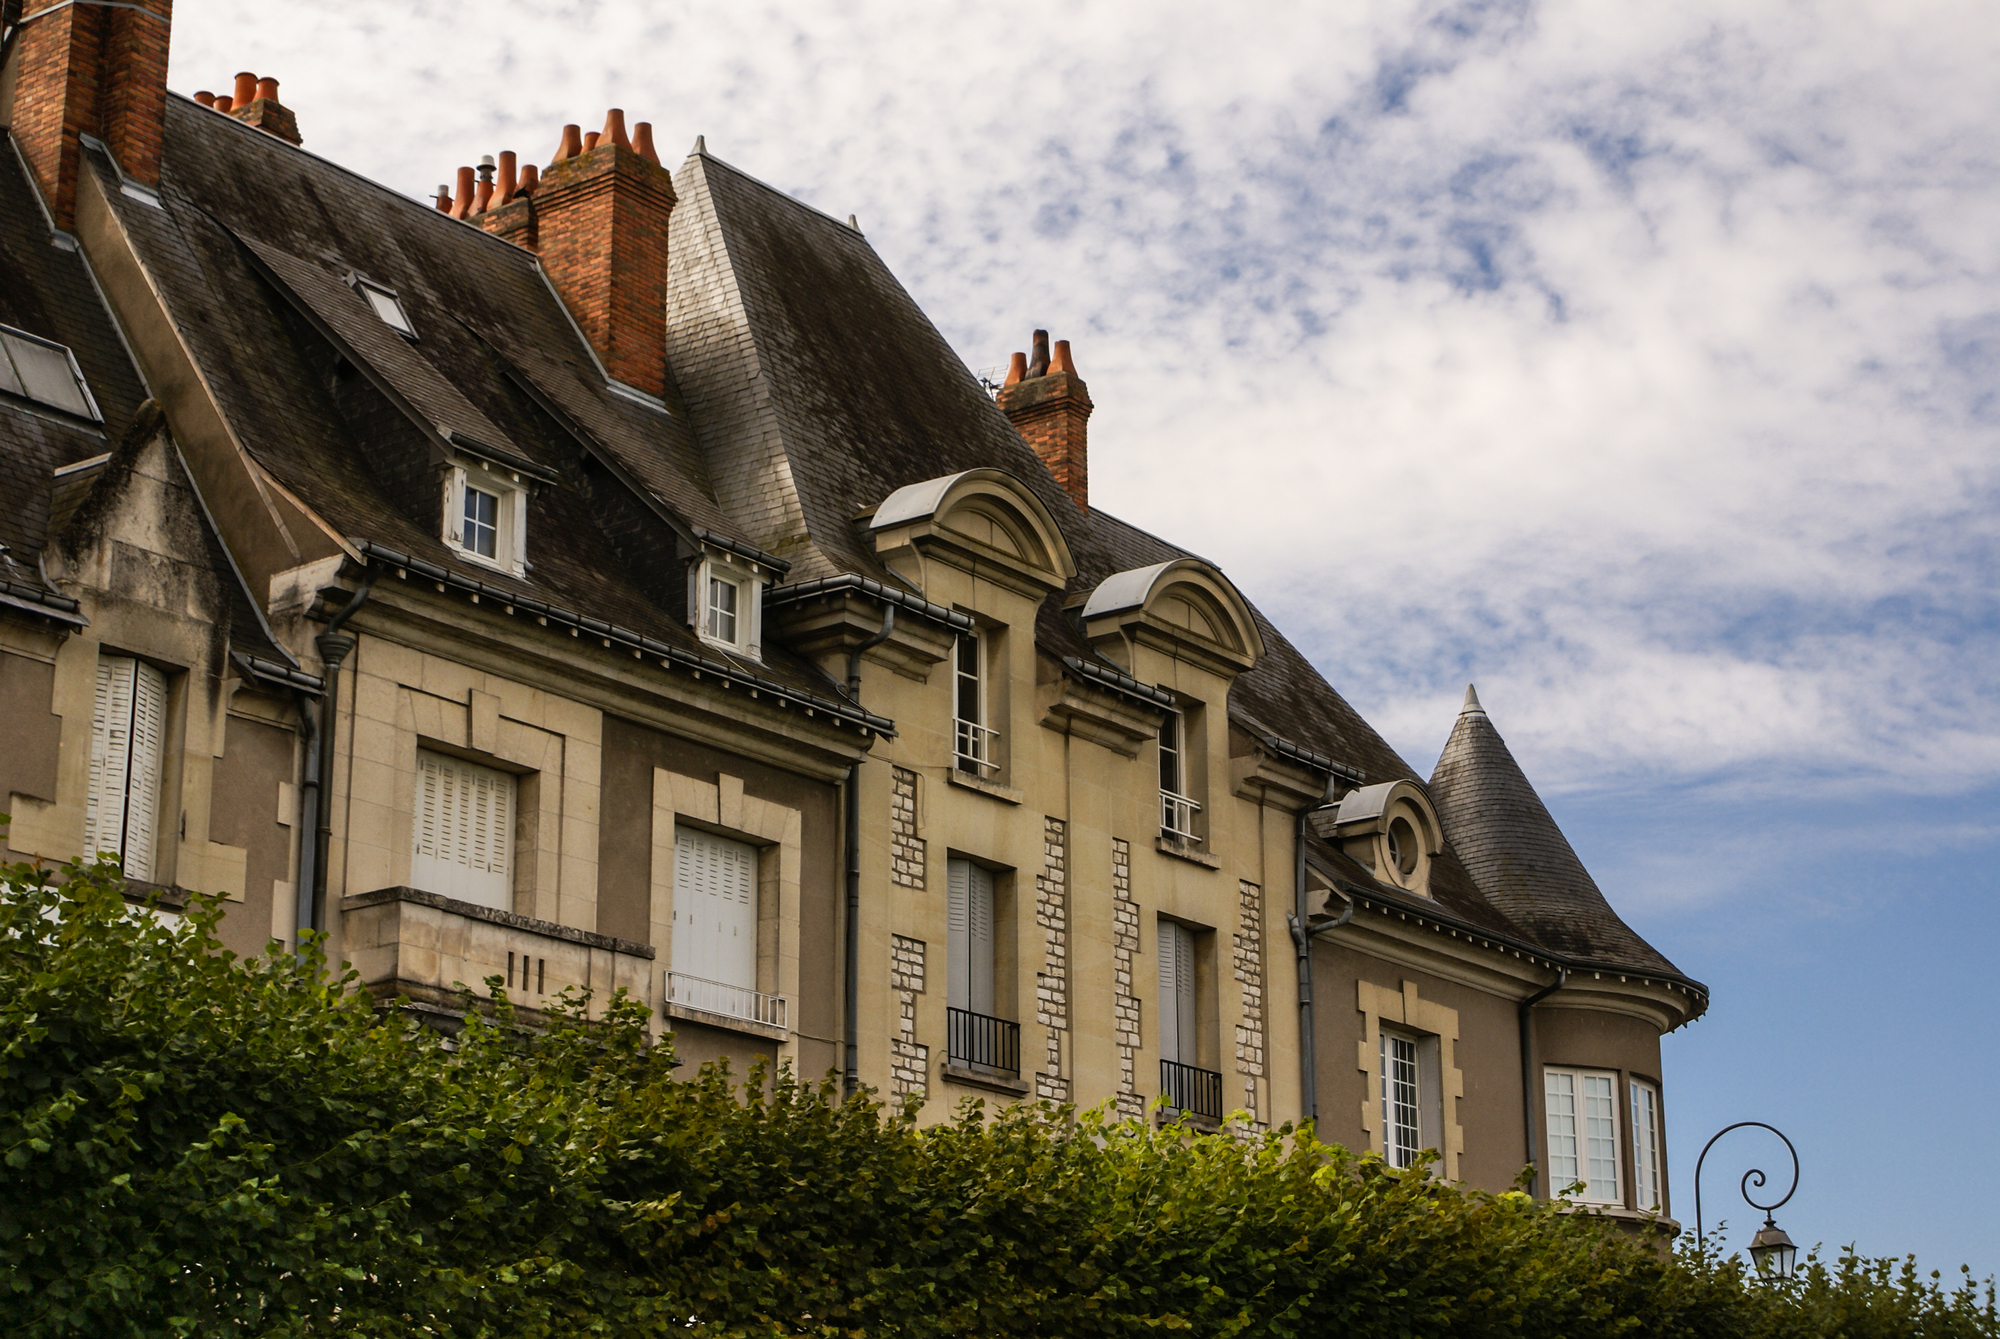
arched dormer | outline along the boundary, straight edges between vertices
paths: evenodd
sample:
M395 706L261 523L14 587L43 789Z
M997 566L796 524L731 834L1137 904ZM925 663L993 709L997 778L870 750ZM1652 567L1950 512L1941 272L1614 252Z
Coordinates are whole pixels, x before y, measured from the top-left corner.
M1063 587L1077 570L1058 525L1044 504L1018 480L1001 470L981 468L905 486L885 498L869 522L877 553L893 568L923 588L923 564L938 560L1036 599Z
M1117 643L1128 640L1147 644L1228 677L1250 669L1263 654L1263 643L1250 607L1233 585L1218 569L1200 559L1184 558L1117 573L1101 582L1088 597L1081 614L1085 634L1115 659L1129 664L1129 655L1119 655Z
M1443 849L1442 829L1428 793L1415 782L1405 779L1358 788L1343 797L1333 818L1333 836L1342 849L1368 867L1381 882L1427 897L1431 862Z

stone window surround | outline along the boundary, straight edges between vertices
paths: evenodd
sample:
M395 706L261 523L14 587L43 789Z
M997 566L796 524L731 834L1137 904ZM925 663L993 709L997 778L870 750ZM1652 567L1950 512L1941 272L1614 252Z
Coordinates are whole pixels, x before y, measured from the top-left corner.
M763 592L771 574L757 562L720 548L705 548L700 559L689 564L688 616L691 627L705 644L754 660L761 660ZM707 630L709 607L709 582L711 576L737 584L738 590L736 617L737 638L733 643L711 636Z
M1370 1149L1378 1155L1385 1154L1380 1067L1381 1033L1385 1022L1392 1031L1411 1031L1436 1037L1439 1049L1440 1101L1444 1148L1440 1149L1439 1173L1448 1181L1458 1181L1465 1137L1457 1106L1464 1093L1463 1073L1456 1065L1455 1048L1459 1033L1458 1011L1421 998L1417 982L1403 980L1399 993L1364 980L1357 982L1357 1007L1364 1017L1364 1034L1358 1044L1358 1066L1367 1077L1367 1094L1362 1104L1362 1126L1368 1137Z
M798 810L745 794L743 780L722 772L710 781L655 767L653 781L650 933L659 972L671 971L675 861L675 826L685 824L751 844L759 850L758 887L758 991L798 1001L800 948L799 912L802 862L802 815ZM698 1020L728 1027L728 1021L701 1014ZM798 1036L798 1016L791 1014L790 1037Z

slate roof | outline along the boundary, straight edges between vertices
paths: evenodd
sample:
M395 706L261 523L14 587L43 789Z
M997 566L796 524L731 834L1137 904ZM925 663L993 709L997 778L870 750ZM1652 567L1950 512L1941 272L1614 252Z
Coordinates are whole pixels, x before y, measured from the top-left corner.
M87 154L235 434L254 460L342 534L478 583L486 590L571 610L712 663L724 659L685 624L685 569L674 540L706 534L744 549L755 545L717 501L685 415L616 394L531 253L225 115L170 94L159 208L119 193L115 166L101 154ZM528 512L528 571L520 577L466 562L438 534L435 472L452 433L526 464L555 482L534 489ZM818 701L837 705L838 689L813 661L768 647L763 662L735 668ZM409 341L376 317L352 283L361 277L395 292L418 335Z
M1549 948L1576 961L1680 978L1679 970L1623 922L1609 904L1512 755L1470 687L1467 700L1432 776L1431 792L1450 843L1485 898Z
M669 363L722 505L765 547L794 559L793 580L851 571L901 586L876 560L860 517L899 487L968 469L997 466L1024 482L1055 516L1079 571L1067 592L1046 602L1037 619L1037 642L1045 653L1103 663L1064 611L1065 601L1118 572L1195 554L1103 512L1077 507L859 232L697 149L674 176L679 200L670 228ZM1679 977L1665 960L1622 924L1589 884L1600 914L1584 915L1574 895L1574 875L1589 876L1544 862L1552 880L1544 889L1532 871L1519 874L1503 899L1492 897L1450 844L1432 866L1430 908L1481 931L1580 960ZM1235 683L1228 706L1232 722L1256 736L1276 736L1378 780L1423 780L1254 606L1267 653ZM1337 847L1313 838L1310 857L1324 870L1393 904L1423 901L1379 882ZM1443 820L1449 837L1470 818L1462 807ZM1479 832L1504 828L1509 819L1489 814Z

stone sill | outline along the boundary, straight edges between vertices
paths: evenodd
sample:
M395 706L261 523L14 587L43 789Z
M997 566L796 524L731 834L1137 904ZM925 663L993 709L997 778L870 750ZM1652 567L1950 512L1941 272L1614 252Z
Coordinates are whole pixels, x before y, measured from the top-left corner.
M1565 1212L1600 1217L1617 1222L1621 1228L1632 1230L1655 1230L1673 1239L1683 1231L1679 1222L1656 1212L1635 1210L1623 1205L1594 1203L1585 1201L1566 1201L1563 1206Z
M1219 869L1221 864L1220 858L1202 849L1198 845L1177 841L1160 834L1156 839L1156 849L1161 853L1211 869Z
M946 1062L940 1066L940 1077L945 1081L983 1089L1015 1097L1026 1097L1031 1091L1030 1085L1026 1082L1001 1075L983 1073Z
M480 920L548 938L562 940L619 954L647 959L655 959L656 951L652 946L500 910L405 886L395 886L347 896L339 904L343 914L391 902L403 902L426 906L471 919Z
M1009 804L1018 805L1023 802L1023 794L1020 790L975 777L952 766L947 771L947 778L950 784L980 793Z
M787 1029L746 1019L720 1014L669 1002L663 1006L663 1013L668 1017L782 1043L790 1039Z

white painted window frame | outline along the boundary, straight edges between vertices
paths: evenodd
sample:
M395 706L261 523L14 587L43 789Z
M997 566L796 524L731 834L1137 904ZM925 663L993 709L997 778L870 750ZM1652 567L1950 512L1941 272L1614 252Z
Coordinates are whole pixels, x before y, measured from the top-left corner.
M99 422L103 417L73 351L69 347L9 326L0 326L0 389L42 406ZM57 402L31 390L27 379L21 375L16 365L19 360L14 349L19 344L60 355L66 365L75 390L83 405L81 413L72 404Z
M698 637L706 644L752 660L761 660L762 620L762 593L768 577L761 565L733 553L711 550L697 563L690 564L689 587L689 620ZM721 580L737 587L736 637L733 641L715 635L710 629L711 580Z
M1661 1096L1658 1085L1636 1078L1629 1082L1630 1115L1633 1161L1633 1207L1642 1211L1663 1210L1663 1130L1661 1118Z
M443 538L448 546L468 561L519 577L526 572L527 484L517 472L468 458L454 458L449 466L445 487ZM464 534L465 492L468 486L499 497L496 553L491 559L467 545Z
M418 337L408 311L396 291L382 284L356 276L351 282L373 315L397 334L414 342ZM385 304L392 316L385 312Z
M1551 1194L1562 1195L1566 1187L1580 1179L1586 1184L1582 1192L1568 1197L1579 1203L1622 1206L1624 1187L1619 1102L1619 1074L1614 1071L1549 1065L1544 1071L1545 1130L1548 1148L1548 1171ZM1599 1148L1608 1156L1610 1186L1594 1174L1594 1164L1607 1161L1597 1156ZM1591 1086L1602 1082L1604 1089L1600 1094L1589 1091ZM1602 1102L1602 1109L1592 1110L1592 1102Z

